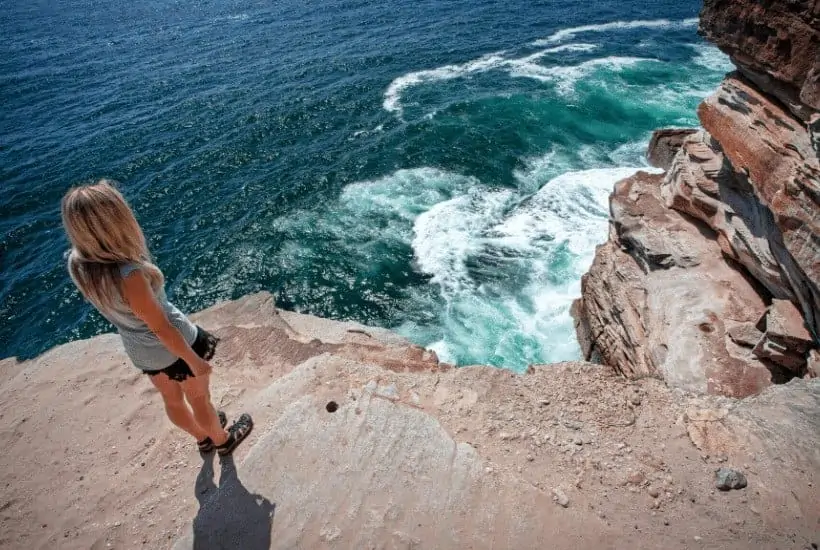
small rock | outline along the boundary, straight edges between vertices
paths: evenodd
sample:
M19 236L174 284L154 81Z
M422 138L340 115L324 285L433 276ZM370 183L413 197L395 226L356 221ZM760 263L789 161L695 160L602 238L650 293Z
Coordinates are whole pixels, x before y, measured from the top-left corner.
M636 471L630 473L627 478L627 483L634 485L639 485L643 483L646 479L645 475L641 471Z
M569 499L565 493L559 488L555 488L552 490L553 494L553 500L562 507L567 508L569 504Z
M699 536L694 536L694 540L697 542L701 541L703 539Z
M526 460L530 462L534 461L534 457L531 455L527 455Z
M664 520L663 523L666 527L667 526L670 524L668 520Z
M725 467L721 467L715 471L716 480L715 487L722 491L728 491L734 489L741 489L747 487L747 481L743 473L735 469Z
M660 491L655 487L650 487L648 490L649 495L654 498L658 498L660 495Z
M550 405L550 400L546 399L543 399L538 402L538 403L541 407Z
M635 394L631 396L629 400L632 405L637 406L641 405L641 399L639 395Z

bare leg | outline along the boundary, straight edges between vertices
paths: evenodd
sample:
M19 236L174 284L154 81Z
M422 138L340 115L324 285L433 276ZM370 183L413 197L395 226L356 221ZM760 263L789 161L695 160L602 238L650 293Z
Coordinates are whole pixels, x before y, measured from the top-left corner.
M193 418L217 446L224 444L228 438L228 433L221 425L215 408L211 402L209 387L209 375L202 375L194 377L190 377L179 384L193 412Z
M172 423L192 436L198 441L201 441L208 437L208 431L202 428L195 418L185 401L183 392L179 383L174 381L167 377L163 372L149 377L152 382L162 395L167 416Z

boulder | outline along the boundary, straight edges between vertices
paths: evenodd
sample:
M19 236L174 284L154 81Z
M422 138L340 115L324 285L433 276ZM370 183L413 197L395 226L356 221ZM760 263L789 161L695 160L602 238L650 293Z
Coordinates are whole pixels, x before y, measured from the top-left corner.
M729 330L744 325L755 325L766 310L766 304L744 273L725 261L711 231L703 224L665 207L659 190L663 176L639 173L618 183L610 200L612 221L610 240L598 248L592 267L582 280L582 299L572 308L579 326L578 337L588 358L597 355L601 361L627 377L660 376L670 385L691 391L740 397L757 393L771 383L771 374L764 364L752 354L749 344L738 344Z
M647 159L650 165L665 170L669 169L675 156L680 148L685 138L698 130L694 129L684 129L673 128L657 130L653 132L647 151Z
M770 243L770 250L802 311L808 326L815 336L820 332L820 241L820 164L811 143L809 134L804 126L742 78L735 75L726 78L716 93L705 100L698 110L704 128L720 145L720 149L735 171L745 175L754 194L747 199L753 203L757 200L770 211L782 238L782 243L775 237ZM775 289L772 277L760 277ZM765 219L761 226L764 230L769 222Z
M820 12L816 2L785 0L760 2L755 0L705 0L701 13L699 31L707 39L731 56L732 60L761 90L774 96L787 105L797 115L806 120L813 110L820 110Z

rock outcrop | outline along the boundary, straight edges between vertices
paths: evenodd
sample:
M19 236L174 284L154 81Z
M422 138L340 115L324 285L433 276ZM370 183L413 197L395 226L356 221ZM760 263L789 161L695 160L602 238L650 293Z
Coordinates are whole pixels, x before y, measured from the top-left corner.
M593 265L582 281L582 297L573 307L578 336L587 359L600 361L629 377L659 376L673 387L737 397L756 394L771 383L782 383L794 377L815 375L809 361L820 331L820 168L816 135L820 62L820 35L817 24L820 11L809 2L770 1L766 2L706 0L702 14L701 32L728 53L740 71L727 76L716 92L703 102L698 111L703 130L662 130L654 133L647 156L652 164L666 170L665 176L638 175L618 183L611 197L611 228L609 241L598 249Z
M787 105L796 116L807 122L815 111L820 110L820 8L815 0L770 0L763 2L748 0L704 0L699 29L702 35L726 52L741 72L761 90Z
M534 366L522 375L491 367L448 368L388 331L275 310L271 295L262 293L218 305L193 317L221 339L213 362L212 393L216 404L232 418L245 410L254 416L257 428L229 460L198 455L194 442L165 420L161 400L147 378L129 365L115 334L62 345L31 361L0 360L0 409L3 415L0 462L0 548L145 548L261 550L295 548L521 548L690 548L697 539L703 546L726 549L811 547L820 515L820 428L817 414L820 380L796 380L746 401L685 395L652 378L632 381L598 365L580 363ZM749 486L727 495L714 495L714 471L721 467L740 469Z
M703 231L679 213L664 206L659 187L664 176L639 173L618 183L611 198L612 231L609 242L598 248L592 268L582 281L583 298L575 308L580 310L579 319L586 323L587 338L581 338L587 358L600 357L617 371L629 377L660 376L671 385L696 392L740 396L756 393L771 383L771 373L747 345L737 342L731 335L746 328L753 330L766 310L766 304L741 270L723 260L717 240L704 238Z

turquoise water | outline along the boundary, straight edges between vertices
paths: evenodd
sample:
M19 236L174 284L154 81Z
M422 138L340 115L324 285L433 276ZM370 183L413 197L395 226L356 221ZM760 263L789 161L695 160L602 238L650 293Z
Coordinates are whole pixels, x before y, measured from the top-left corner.
M283 308L392 328L458 364L486 363L519 370L531 363L575 359L579 353L568 311L595 249L607 236L607 198L614 181L645 165L643 154L653 128L696 125L695 107L731 67L726 57L696 37L697 2L542 2L367 3L338 0L320 4L243 2L126 3L108 0L54 5L3 2L1 68L0 218L0 356L30 357L55 344L111 330L102 318L83 304L66 275L61 259L67 245L59 227L58 199L70 185L98 176L118 179L135 208L176 303L188 312L262 289L274 292Z

